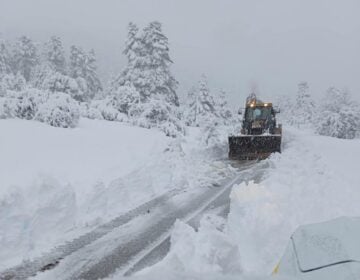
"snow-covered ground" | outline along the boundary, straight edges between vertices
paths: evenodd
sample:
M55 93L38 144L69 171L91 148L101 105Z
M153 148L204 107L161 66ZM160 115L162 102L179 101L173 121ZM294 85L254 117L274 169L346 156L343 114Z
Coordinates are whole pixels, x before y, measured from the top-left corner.
M79 127L72 129L55 128L37 122L12 119L13 120L0 120L0 155L0 269L19 263L23 259L32 258L101 224L108 221L122 213L128 211L149 200L173 189L206 186L209 181L224 178L223 172L232 172L228 169L214 160L224 152L209 151L206 147L200 149L203 135L196 129L189 131L186 137L179 139L173 139L156 130L150 130L131 126L121 123L81 119Z
M17 120L0 120L2 135L0 142L0 246L0 269L19 263L21 259L32 258L105 222L141 204L170 190L182 188L198 188L233 175L233 170L220 161L226 154L225 145L205 148L203 134L197 129L189 130L187 136L180 139L172 139L155 130L149 130L111 122L82 119L77 129L62 129L50 127L37 122ZM323 221L340 216L360 216L358 183L360 179L357 162L360 157L360 140L345 140L315 135L311 132L285 127L283 153L274 155L258 164L267 171L260 182L243 183L234 187L231 196L231 209L227 220L212 213L207 214L201 221L199 228L195 230L183 221L177 221L172 231L170 251L162 261L137 273L134 279L204 279L267 279L282 256L290 236L299 225ZM122 278L116 274L113 279Z
M175 226L171 239L172 245L169 253L162 262L139 273L139 279L158 279L170 274L173 279L202 279L206 277L217 279L233 279L234 275L238 277L269 277L272 271L284 252L291 235L297 227L303 224L319 222L341 216L360 216L360 194L359 189L360 175L357 162L360 157L360 140L345 140L315 135L310 131L303 131L289 127L285 127L283 154L275 154L261 164L269 165L264 179L260 182L251 182L235 186L231 195L231 210L227 221L212 215L204 217L198 232L179 220Z
M240 185L234 188L232 195L231 213L229 217L229 233L232 239L240 247L243 270L248 273L270 273L280 258L284 251L290 236L299 225L321 222L341 216L360 216L360 194L359 189L360 175L357 162L360 157L360 140L346 140L314 135L310 132L286 128L284 152L280 155L274 155L269 161L269 170L265 180L259 184Z
M37 122L12 119L14 120L0 120L1 137L0 142L0 246L0 268L24 258L29 258L76 234L68 231L77 227L93 226L110 218L115 214L128 209L151 196L159 185L148 182L148 188L140 188L134 184L131 189L122 187L127 181L114 181L114 179L123 177L155 160L157 155L162 154L169 142L161 133L111 122L82 120L77 129L64 129L51 127Z

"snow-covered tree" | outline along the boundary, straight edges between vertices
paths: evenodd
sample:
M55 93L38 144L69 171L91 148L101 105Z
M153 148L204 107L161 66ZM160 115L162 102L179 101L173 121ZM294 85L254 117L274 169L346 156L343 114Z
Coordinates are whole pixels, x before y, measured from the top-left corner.
M0 79L5 75L12 73L11 72L11 58L10 53L5 42L1 40L0 41Z
M147 102L155 96L159 95L164 101L179 107L179 101L176 92L178 83L172 74L170 68L172 63L169 53L168 40L162 31L161 23L157 22L151 22L148 26L144 28L142 34L138 35L138 27L134 24L130 22L128 29L128 36L124 52L128 60L128 64L120 76L115 79L112 83L110 92L117 89L116 88L130 82L140 94L141 102Z
M11 74L6 74L0 78L0 96L5 96L7 95L7 91L20 91L24 90L26 86L26 82L24 78L21 74L18 73L14 75L15 74L9 73Z
M99 112L103 116L99 119L103 119L113 121L128 121L129 113L132 107L137 106L140 102L140 95L135 88L135 87L127 83L128 84L118 87L116 91L112 92L100 100L95 100L90 103L90 106L86 113L91 118L98 118Z
M297 93L295 102L292 113L292 116L290 120L291 124L298 126L310 126L313 124L315 117L315 105L313 100L309 92L309 86L307 82L300 82L298 85L298 91Z
M47 101L48 95L42 91L35 89L30 88L18 93L17 100L18 98L18 100L15 112L16 113L16 117L29 120L34 118L39 106L45 102Z
M35 72L33 81L32 85L36 88L53 93L57 92L61 92L66 93L76 100L83 101L84 91L85 86L78 83L83 80L77 80L70 77L61 73L56 71L52 68L46 64L37 68Z
M33 119L37 111L39 105L45 102L47 98L47 94L42 91L35 89L31 88L27 88L21 91L15 91L9 90L7 96L3 100L1 104L2 108L0 109L1 113L1 118L14 118L29 119L27 120Z
M340 90L336 88L332 87L327 92L323 100L319 109L319 113L317 123L317 130L319 134L324 135L340 138L350 139L355 138L360 129L360 105L356 102L352 100L349 93L345 90Z
M178 97L176 93L177 86L177 82L171 73L170 68L172 62L169 55L168 40L162 31L160 22L153 22L144 28L142 34L139 34L139 28L131 22L128 27L128 35L123 53L126 55L128 61L127 65L121 74L112 81L107 92L107 99L111 98L112 104L118 106L117 110L129 117L129 122L142 127L157 127L164 131L168 136L174 136L179 133L183 133L184 130L180 120L181 116L178 109L179 103Z
M122 107L121 111L127 114L135 100L138 102L144 101L144 98L140 97L140 92L136 89L139 88L141 72L140 66L141 56L142 56L141 52L143 47L138 33L139 29L136 24L130 22L128 26L128 32L127 39L125 43L125 47L123 53L127 58L127 65L120 75L114 78L111 82L110 86L107 91L107 95L113 96L117 100L119 100L120 107ZM137 85L137 88L134 86Z
M216 103L217 109L218 114L224 124L229 124L232 120L233 116L232 112L229 107L226 95L226 92L223 90L222 89L219 93L219 94L216 99Z
M283 123L291 123L291 121L293 118L293 113L294 103L292 99L291 99L289 95L280 95L276 97L274 103L275 108L280 110L280 114L277 115L278 122Z
M219 117L216 108L216 104L208 86L207 79L205 75L203 75L200 80L198 86L196 90L193 89L189 92L188 101L189 99L188 108L186 111L186 123L191 126L195 125L196 126L204 126L207 122Z
M60 92L71 93L70 86L71 82L71 78L66 75L66 66L65 53L62 45L61 38L54 36L44 45L43 58L42 63L36 67L33 74L32 83L31 83L33 87L46 91L53 92ZM74 94L72 91L72 96L77 96L82 95L82 93L78 94L79 93ZM76 81L72 81L73 84L76 84Z
M189 126L195 125L194 123L196 119L196 115L198 103L198 98L197 94L198 88L197 86L191 86L191 88L190 88L185 96L183 104L181 105L184 116L184 120L186 125Z
M83 93L82 94L75 97L76 100L81 101L89 100L90 99L86 94L88 91L85 78L84 78L86 70L85 71L87 57L85 52L82 48L75 46L71 46L70 50L70 54L69 73L70 77L74 79L78 85L79 89L80 87L79 93Z
M97 100L92 100L88 109L86 112L86 117L88 117L94 119L102 119L110 121L116 121L127 122L128 120L128 116L124 113L120 111L121 104L120 104L118 99L114 96L109 95L104 98L105 99Z
M15 113L17 106L17 100L16 98L0 97L0 119L15 118L16 118L16 113Z
M80 115L78 103L73 99L67 93L58 93L50 94L48 100L44 103L40 105L36 114L35 117L36 120L43 122L56 127L71 128L76 126L79 120Z
M72 78L74 78L83 77L85 72L86 59L87 59L85 51L80 47L73 45L70 48L70 54L69 73Z
M70 76L77 81L80 91L85 94L76 98L81 101L91 100L98 92L102 90L100 80L97 75L97 68L96 63L95 54L93 50L87 54L82 48L75 46L71 46L70 53Z
M84 78L87 84L88 94L88 98L92 99L93 98L100 92L102 91L102 85L97 73L97 64L95 52L93 49L87 54L85 68Z
M79 104L80 110L80 115L83 117L91 119L97 119L102 120L104 119L101 112L95 105L95 103L101 101L99 100L92 100L90 103L86 102L82 102Z
M45 54L44 52L46 62L53 70L62 74L66 74L66 65L65 52L60 38L56 36L52 36L49 41L45 45Z
M38 51L36 46L31 39L25 36L21 36L18 40L15 45L13 52L13 59L15 71L19 73L24 77L27 82L30 81L32 73L35 67L39 64L39 60Z
M128 115L130 109L137 104L140 103L140 94L132 84L128 83L124 85L119 87L113 96L117 99L119 108L118 106L119 111Z
M128 26L128 32L127 39L125 43L125 47L123 51L123 52L127 58L129 66L131 64L133 68L134 67L137 60L141 55L141 49L142 45L140 41L139 35L138 33L139 29L135 23L130 22Z
M156 127L163 131L166 135L172 137L176 137L180 134L184 134L185 132L181 119L179 109L178 107L160 98L154 97L150 101L143 103L138 103L131 107L129 111L129 116L131 117L132 123L138 126L148 128Z
M143 88L145 95L162 95L168 103L179 106L179 101L176 92L178 83L170 71L170 67L173 62L170 58L169 52L168 39L163 33L161 23L154 21L149 24L143 31L142 39L142 43L145 49L142 66L144 67L145 81Z
M128 26L128 30L127 37L125 44L125 49L124 47L123 53L127 58L127 65L120 75L116 76L111 80L109 88L107 90L107 94L112 94L117 91L120 86L127 84L131 84L135 86L139 87L140 81L139 81L141 73L140 65L143 49L143 47L138 33L139 29L136 24L130 22Z

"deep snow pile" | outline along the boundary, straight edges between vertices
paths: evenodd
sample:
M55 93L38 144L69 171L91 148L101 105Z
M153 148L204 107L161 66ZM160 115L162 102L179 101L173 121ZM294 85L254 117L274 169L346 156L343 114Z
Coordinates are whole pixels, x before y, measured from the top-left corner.
M141 204L172 189L180 188L207 187L210 183L221 179L233 171L216 160L225 153L223 149L226 145L226 137L212 136L208 146L204 145L203 133L197 128L190 128L186 137L175 139L167 137L160 131L135 127L121 123L84 119L80 119L79 127L72 129L54 128L38 122L12 119L0 121L0 130L2 134L0 141L0 269L4 268L19 262L23 259L35 257L66 241L92 229L96 226L132 209Z
M286 128L284 152L280 155L274 155L268 160L269 170L265 180L259 184L251 183L247 185L243 184L235 187L232 194L231 212L228 223L230 236L240 248L243 268L245 273L262 273L269 274L283 253L290 236L299 225L320 222L340 216L360 216L360 194L359 189L360 176L357 161L360 156L360 140L346 140L314 135L309 132Z
M239 253L238 246L223 232L226 222L224 218L212 214L208 214L202 218L198 231L185 223L179 220L175 223L171 237L171 249L169 253L163 261L138 273L141 276L154 277L154 275L162 275L161 279L167 275L178 275L178 280L185 275L205 275L218 274L237 275L241 274L241 259Z
M180 279L188 276L193 279L216 276L215 279L231 279L234 275L263 276L268 277L283 254L290 237L296 228L300 225L309 223L320 222L340 216L360 216L360 193L358 189L360 178L358 170L357 160L360 156L360 140L345 140L315 135L309 131L301 131L286 126L285 130L283 153L273 155L267 160L260 164L268 166L268 170L260 183L249 182L234 186L231 196L231 208L227 223L216 217L205 217L197 233L187 225L179 221L175 226L171 240L172 244L170 252L161 263L139 273L139 278L150 279L156 276L163 276L173 272L173 279Z
M129 278L135 280L170 279L172 280L187 279L199 280L204 279L243 280L261 280L274 279L269 274L257 275L258 274L247 275L243 272L241 250L229 234L225 219L209 213L202 218L200 226L196 232L195 229L183 222L178 220L174 226L171 238L171 249L167 256L159 263L151 267L144 269ZM125 279L116 275L108 279ZM282 279L291 280L292 278L277 277L276 279Z
M37 122L12 119L13 120L0 120L0 130L2 135L0 139L0 245L0 268L15 261L32 256L60 241L70 237L68 231L77 226L83 227L93 225L109 218L113 215L133 206L151 196L159 190L149 182L148 186L139 190L139 186L125 187L126 181L113 181L118 178L125 177L148 163L158 159L157 155L162 154L168 145L168 138L159 132L103 121L93 121L82 119L77 129L54 128Z

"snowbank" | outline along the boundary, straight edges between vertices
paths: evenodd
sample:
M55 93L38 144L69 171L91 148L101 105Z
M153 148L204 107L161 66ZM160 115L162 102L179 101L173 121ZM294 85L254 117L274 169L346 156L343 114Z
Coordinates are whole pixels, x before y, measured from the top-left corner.
M170 141L161 132L129 126L119 123L82 119L78 128L72 129L55 128L38 122L10 119L0 121L0 229L0 269L23 258L29 258L51 247L55 244L70 238L78 233L69 231L77 227L94 226L99 223L110 219L121 212L138 205L166 188L166 184L153 183L150 174L144 187L144 180L133 178L132 173L155 163L168 147ZM156 180L164 179L164 175Z
M229 236L240 248L243 269L246 274L269 274L279 260L284 251L290 236L299 225L320 222L340 216L360 216L360 196L359 187L360 175L357 162L360 155L360 140L342 140L334 138L313 135L309 132L286 128L285 143L285 148L282 154L273 155L268 161L270 167L266 179L259 184L252 183L239 185L234 188L231 197L231 211L228 221Z
M140 274L152 274L158 271L164 272L164 269L170 273L189 274L210 274L214 273L219 274L239 274L241 270L240 260L238 248L223 231L225 224L225 220L220 217L212 215L207 215L201 221L198 231L196 231L190 226L183 222L178 220L174 226L171 237L171 251L159 265L143 270Z
M157 264L141 271L130 278L134 280L140 280L144 279L148 280L155 279L200 279L247 280L260 280L273 279L269 276L249 276L243 275L241 263L241 259L239 247L229 236L226 231L226 221L222 218L215 215L209 214L204 216L197 231L190 226L179 220L175 223L171 238L171 250L164 260ZM116 276L110 279L123 279ZM284 278L278 277L279 280Z
M64 184L71 183L74 187L82 189L100 179L108 182L116 176L121 176L131 171L150 160L154 155L164 150L168 140L158 132L110 122L82 119L78 128L72 129L55 128L36 122L11 119L9 120L0 120L0 129L1 133L0 144L0 184L4 187L0 190L3 194L5 186L18 186L31 184L33 180L43 174L50 175L56 179L61 180Z
M210 137L214 140L209 147L205 145L200 129L196 128L189 129L187 136L175 139L167 137L160 131L135 127L121 123L96 120L81 119L78 127L73 129L54 128L39 122L9 119L0 121L0 130L2 134L0 141L0 246L0 270L19 262L24 258L32 258L82 234L155 197L174 189L205 188L231 174L235 170L217 159L224 157L226 144L226 137Z
M309 131L301 131L287 127L285 129L283 153L273 155L262 164L268 165L268 170L260 183L249 182L234 186L231 196L231 208L227 224L215 217L205 218L197 232L185 224L178 222L172 235L170 252L163 261L154 266L139 273L139 279L145 275L147 280L153 277L165 278L169 275L175 279L213 279L231 279L236 275L237 279L244 277L260 277L259 279L270 277L272 271L284 252L290 237L297 227L303 224L320 222L340 216L360 216L360 194L359 189L360 173L358 169L357 160L360 156L360 140L345 140L315 135Z
M270 275L260 276L243 275L241 251L235 240L232 240L227 231L226 221L222 218L215 215L209 214L204 216L197 231L190 226L181 221L177 221L173 229L171 237L171 249L167 256L159 263L143 270L130 278L134 280L169 279L177 280L182 279L197 279L242 280L259 280L274 279ZM114 276L109 279L123 279L122 277ZM290 278L276 277L280 280L283 279L290 280Z

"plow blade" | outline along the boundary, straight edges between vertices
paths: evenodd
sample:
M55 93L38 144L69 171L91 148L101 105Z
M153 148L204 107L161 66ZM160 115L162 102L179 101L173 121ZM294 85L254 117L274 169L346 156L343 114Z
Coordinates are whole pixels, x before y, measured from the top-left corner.
M245 135L241 136L229 136L229 158L236 160L245 160L264 159L268 157L272 153L277 152L281 152L281 135Z

